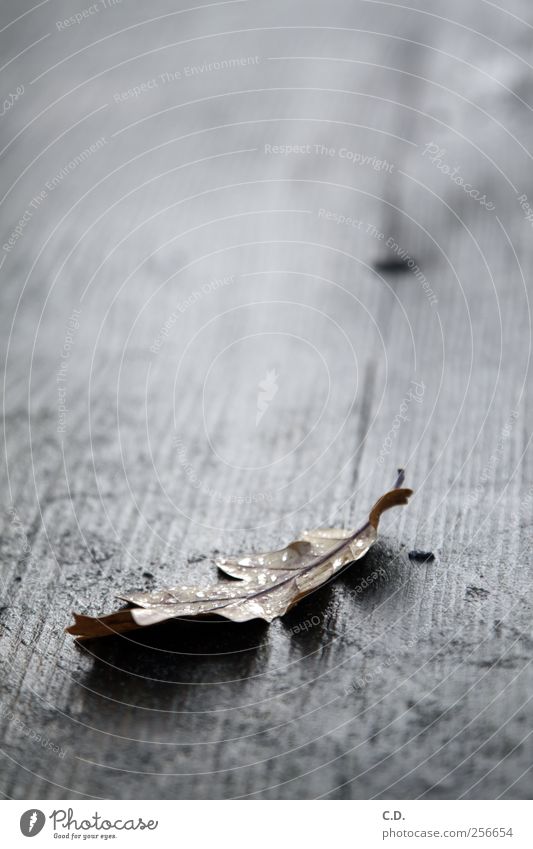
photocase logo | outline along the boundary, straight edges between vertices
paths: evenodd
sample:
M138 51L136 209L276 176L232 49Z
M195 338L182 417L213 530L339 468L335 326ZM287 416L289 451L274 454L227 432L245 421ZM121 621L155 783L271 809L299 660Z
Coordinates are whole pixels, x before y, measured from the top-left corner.
M256 422L257 427L278 391L278 374L275 368L267 371L266 376L259 382L258 387Z
M27 837L32 837L36 835L41 831L45 824L46 819L44 814L41 810L35 809L30 809L22 814L20 821L20 829L23 835Z

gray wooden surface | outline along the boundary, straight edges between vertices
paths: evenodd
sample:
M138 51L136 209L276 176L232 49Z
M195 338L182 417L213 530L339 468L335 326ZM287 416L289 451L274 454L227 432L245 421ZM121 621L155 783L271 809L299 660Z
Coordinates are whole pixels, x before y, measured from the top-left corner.
M117 2L93 6L48 0L32 9L26 0L3 0L1 8L2 98L15 94L1 116L1 312L4 373L1 541L1 792L10 798L523 798L531 794L531 539L532 490L529 289L533 241L526 203L532 202L533 16L526 0L421 3L253 0L204 4ZM214 555L278 546L313 524L358 524L401 465L416 493L409 507L385 516L381 541L365 560L272 625L174 623L134 636L78 646L63 631L73 611L110 612L119 590L211 579ZM408 560L413 547L435 552L432 564ZM285 155L272 146L304 146ZM85 8L87 17L61 24Z

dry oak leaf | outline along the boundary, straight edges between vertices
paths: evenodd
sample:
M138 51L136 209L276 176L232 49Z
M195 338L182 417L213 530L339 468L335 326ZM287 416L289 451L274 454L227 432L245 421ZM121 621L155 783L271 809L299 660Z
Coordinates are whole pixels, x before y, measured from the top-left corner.
M304 532L300 538L280 550L237 557L221 558L215 561L220 570L239 581L224 581L203 587L182 585L151 592L135 592L117 597L136 606L98 617L74 614L75 623L65 631L81 639L108 636L156 624L174 618L207 617L220 616L235 622L263 619L268 622L283 615L302 599L323 585L346 565L362 558L377 539L377 530L381 514L393 506L406 504L413 490L402 488L404 471L400 470L395 487L380 498L371 509L368 521L357 531L341 529L318 529Z

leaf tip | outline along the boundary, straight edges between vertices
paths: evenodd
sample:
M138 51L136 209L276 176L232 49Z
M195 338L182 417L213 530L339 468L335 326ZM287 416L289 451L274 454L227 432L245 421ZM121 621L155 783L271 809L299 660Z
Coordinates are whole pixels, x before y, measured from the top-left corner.
M395 488L384 495L375 503L369 515L369 523L377 530L380 518L383 512L395 506L406 505L410 496L413 494L413 490L406 488Z
M405 479L405 469L401 467L397 469L397 476L396 481L394 487L395 489L400 488L402 487Z

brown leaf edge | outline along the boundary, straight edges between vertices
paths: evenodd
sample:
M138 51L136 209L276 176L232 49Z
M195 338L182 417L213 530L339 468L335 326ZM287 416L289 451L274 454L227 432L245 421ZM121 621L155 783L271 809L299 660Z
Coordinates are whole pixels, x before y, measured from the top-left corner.
M66 628L65 631L81 640L118 634L142 628L131 616L132 610L139 608L130 607L101 617L95 617L73 612L74 624ZM319 556L302 570L302 574L328 560L355 540L364 530L370 526L377 530L381 515L390 508L407 504L409 497L413 494L413 490L401 487L404 481L404 469L399 469L394 488L379 498L370 511L368 521L354 533L339 542L324 554ZM299 601L300 597L294 600L293 606ZM304 593L301 598L308 594Z

